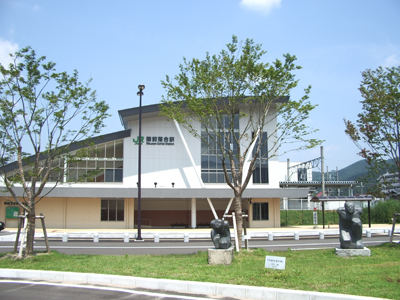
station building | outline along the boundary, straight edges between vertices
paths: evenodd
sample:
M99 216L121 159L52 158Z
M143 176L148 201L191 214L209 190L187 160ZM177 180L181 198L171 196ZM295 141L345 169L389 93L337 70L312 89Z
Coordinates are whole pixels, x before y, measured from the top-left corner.
M222 166L216 155L199 139L194 137L177 123L159 115L159 104L143 106L141 110L142 121L141 172L141 228L159 228L184 227L189 228L208 227L211 220L232 213L231 200L234 195L232 190L225 182ZM96 149L92 155L73 165L67 165L62 158L53 163L61 168L69 168L68 173L52 191L53 183L49 181L42 194L49 194L38 202L36 208L36 214L44 213L47 228L108 229L132 229L137 227L139 115L139 107L118 111L123 130L94 138L92 147ZM280 203L283 198L307 198L308 189L300 188L280 188L279 181L285 180L286 164L275 158L261 161L254 173L243 195L243 209L248 215L248 227L271 228L280 226ZM23 213L9 193L2 193L0 197L0 220L6 221L6 228L14 228L18 226L17 215ZM99 170L95 177L82 182L73 182L81 175L92 169ZM264 129L265 133L275 131L276 123L272 120ZM16 164L12 163L5 167L10 176L16 168ZM23 197L22 187L15 186L15 191L18 197ZM274 105L270 109L273 117ZM198 123L198 131L203 130ZM42 226L38 220L37 227ZM243 125L241 120L237 126ZM231 225L233 220L227 219Z

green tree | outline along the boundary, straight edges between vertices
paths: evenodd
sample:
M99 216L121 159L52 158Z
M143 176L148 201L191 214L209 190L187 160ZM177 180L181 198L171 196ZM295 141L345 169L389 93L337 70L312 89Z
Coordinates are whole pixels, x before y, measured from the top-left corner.
M84 145L88 144L92 136L100 131L103 126L103 121L107 116L108 105L103 101L96 101L96 92L91 90L89 86L90 81L84 84L79 81L78 74L76 70L70 75L65 72L56 72L55 63L46 61L46 57L37 57L35 51L28 47L10 55L14 61L7 67L0 64L0 72L2 76L0 80L0 138L2 146L0 156L0 175L5 187L4 192L8 192L19 205L27 214L27 243L25 255L32 255L35 230L35 205L49 193L42 194L45 185L53 184L51 190L55 188L68 170L52 163L62 156L67 165L69 161L78 160L84 154L84 150L69 152L70 146L74 143L80 142ZM19 198L16 193L15 188L22 188L25 197ZM15 167L11 172L9 167L12 160Z
M380 67L375 70L368 69L362 73L362 81L359 89L363 98L362 103L362 112L358 114L358 120L354 123L345 119L345 132L360 150L359 155L364 158L368 164L369 176L375 182L382 172L396 173L400 179L400 91L400 66L397 67L387 68ZM380 195L380 186L379 182L374 188L369 190L370 193ZM383 182L381 184L391 184Z
M296 57L289 54L284 54L284 61L276 59L272 64L260 62L262 57L266 52L249 38L244 42L238 42L237 37L233 36L232 43L227 44L227 50L223 50L217 55L206 55L204 60L194 59L190 61L184 58L184 62L180 66L180 73L171 80L168 76L162 84L167 93L160 106L161 114L179 123L194 136L200 139L218 158L222 163L226 183L232 188L234 195L234 208L236 216L237 230L236 236L241 240L243 224L242 211L242 196L256 167L271 158L278 155L278 151L285 144L291 144L294 150L311 148L321 143L320 140L309 138L310 134L316 131L308 128L304 123L315 106L309 102L310 87L306 88L304 95L297 101L289 100L290 93L298 84L294 72L302 67L295 64Z

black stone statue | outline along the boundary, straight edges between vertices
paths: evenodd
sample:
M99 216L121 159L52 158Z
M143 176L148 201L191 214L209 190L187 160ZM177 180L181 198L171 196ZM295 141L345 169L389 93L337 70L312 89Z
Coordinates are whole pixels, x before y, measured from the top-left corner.
M228 221L219 219L211 220L211 224L210 224L213 229L211 231L211 238L213 242L216 249L227 249L231 247L231 238L229 225Z
M342 249L362 249L364 248L362 240L362 223L360 219L360 216L362 212L361 208L356 208L353 202L346 202L344 207L340 207L337 211L339 215L340 244Z

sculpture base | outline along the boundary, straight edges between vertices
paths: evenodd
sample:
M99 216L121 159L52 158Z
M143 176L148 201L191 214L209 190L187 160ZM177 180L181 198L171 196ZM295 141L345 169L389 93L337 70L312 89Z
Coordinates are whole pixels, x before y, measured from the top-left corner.
M337 256L343 257L362 256L371 256L371 250L365 247L362 249L349 249L335 248L335 252Z
M234 248L233 246L227 249L220 249L212 248L208 249L208 264L213 265L229 265L232 263L234 256Z

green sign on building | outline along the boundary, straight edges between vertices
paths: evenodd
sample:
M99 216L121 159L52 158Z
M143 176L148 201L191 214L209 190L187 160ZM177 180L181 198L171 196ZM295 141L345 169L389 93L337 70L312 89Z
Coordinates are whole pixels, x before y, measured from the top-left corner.
M6 218L18 218L19 212L19 208L17 207L6 207Z

